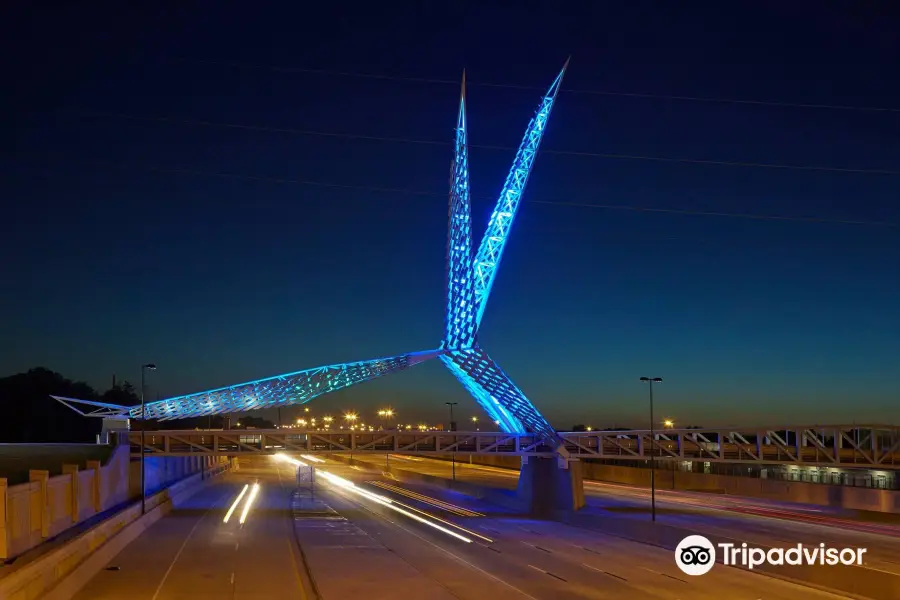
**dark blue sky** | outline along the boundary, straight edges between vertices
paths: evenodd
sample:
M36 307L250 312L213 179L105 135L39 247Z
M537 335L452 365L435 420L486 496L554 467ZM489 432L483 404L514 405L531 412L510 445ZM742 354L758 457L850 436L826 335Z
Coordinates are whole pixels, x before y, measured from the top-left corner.
M643 425L646 391L636 380L643 375L665 377L657 396L660 414L700 425L896 421L900 367L900 203L899 11L895 2L684 2L577 2L328 3L329 9L245 2L162 2L140 9L116 2L55 2L38 9L5 9L2 50L7 62L0 163L2 298L0 373L11 374L40 364L103 388L113 373L136 380L142 362L159 363L150 396L186 393L308 367L437 347L442 330L447 179L461 70L467 69L471 144L515 147L541 94L570 54L573 58L485 317L481 342L554 424ZM459 400L463 415L478 414L475 404L437 362L314 402L316 412L394 404L405 420L442 418L444 400ZM470 154L476 235L480 237L514 151L473 148ZM559 154L550 151L827 167L893 174L728 166ZM430 145L201 125L197 121L444 142ZM613 209L609 206L896 224L817 223ZM762 105L588 93L607 92L774 101ZM778 103L891 108L886 111L801 108ZM384 74L394 78L360 78L341 73Z

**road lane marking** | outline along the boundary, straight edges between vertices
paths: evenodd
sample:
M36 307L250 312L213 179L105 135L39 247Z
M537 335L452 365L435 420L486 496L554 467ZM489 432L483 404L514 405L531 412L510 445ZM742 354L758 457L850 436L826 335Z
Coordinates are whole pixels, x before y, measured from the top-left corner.
M213 503L213 506L209 507L194 525L181 545L178 551L174 557L150 600L157 600L160 592L178 559L184 550L187 544L201 523L216 505L229 494L227 492L218 497L220 498Z
M564 582L568 581L562 577L533 565L529 564L528 566L538 571Z
M507 587L532 600L538 600L538 599L519 588L499 577L473 564L461 557L413 531L409 529L399 522L395 522L380 514L374 511L364 503L360 502L354 498L348 497L364 510L376 517L391 523L403 531L415 537L462 564ZM396 550L391 550L399 556L401 553ZM403 560L412 566L411 563L401 556ZM435 580L440 586L440 583Z
M683 583L688 583L687 581L666 573L654 570L644 566L640 567L650 572L656 574L673 579L679 581Z
M523 540L519 540L519 542L525 545L542 551L546 553L552 553L552 551L534 544L532 544L528 542Z
M614 577L623 581L629 581L625 578L615 574L598 568L587 564L582 563L582 566L597 572Z

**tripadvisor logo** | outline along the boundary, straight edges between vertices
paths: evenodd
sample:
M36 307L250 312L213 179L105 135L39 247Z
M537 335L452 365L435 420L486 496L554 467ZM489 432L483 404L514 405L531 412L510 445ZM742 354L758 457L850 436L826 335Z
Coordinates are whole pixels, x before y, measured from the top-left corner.
M715 564L718 557L725 566L740 566L752 569L764 564L797 566L804 565L862 565L866 548L837 548L829 547L822 543L816 546L811 546L800 544L786 548L764 548L751 546L747 544L721 543L715 545L704 536L692 535L683 539L675 549L675 563L685 574L696 576L705 574L711 570Z

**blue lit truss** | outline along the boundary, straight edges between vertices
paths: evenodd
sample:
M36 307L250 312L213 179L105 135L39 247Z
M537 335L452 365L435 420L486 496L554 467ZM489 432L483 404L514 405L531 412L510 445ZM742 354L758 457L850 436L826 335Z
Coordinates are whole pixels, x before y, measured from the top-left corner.
M475 319L474 284L472 268L470 199L467 144L465 91L465 73L463 76L456 133L454 160L451 169L447 258L447 306L445 322L445 333L441 348L467 348L474 345L477 327Z
M488 225L476 256L472 260L470 205L465 107L465 78L463 82L456 133L455 155L451 175L447 261L448 265L448 301L445 334L441 348L450 351L439 358L503 431L514 433L535 432L550 440L556 436L553 428L509 378L477 344L477 335L483 314L514 219L567 66L568 60L541 102L527 129Z
M197 393L146 403L147 419L167 420L264 409L284 405L304 404L318 396L402 370L439 356L441 351L433 350L359 362L324 366ZM114 405L104 404L53 396L58 400L68 405L73 402L90 406L101 406L108 409ZM125 407L119 414L136 419L142 418L140 405L132 407ZM96 416L112 416L106 414Z
M447 299L444 335L439 349L359 362L324 366L212 390L146 403L146 418L166 420L265 409L279 406L303 404L321 395L407 368L438 357L502 430L511 433L535 433L551 442L560 442L556 432L521 391L477 343L478 330L523 193L567 66L568 60L541 102L527 129L477 252L473 259L465 89L465 74L463 78L450 179L448 243L447 248ZM143 418L140 406L131 407L53 396L59 401L86 416Z
M528 127L519 148L476 255L474 265L474 275L476 311L475 330L479 327L497 272L501 258L509 237L510 230L520 206L522 194L526 186L534 161L568 64L568 60L543 99Z

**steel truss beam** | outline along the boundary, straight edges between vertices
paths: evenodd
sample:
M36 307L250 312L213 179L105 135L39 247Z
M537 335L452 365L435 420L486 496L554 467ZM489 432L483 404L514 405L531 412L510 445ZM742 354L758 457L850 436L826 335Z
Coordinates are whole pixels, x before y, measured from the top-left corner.
M505 432L522 434L527 433L535 433L548 440L557 439L556 432L533 405L494 361L479 347L454 351L440 358L470 392L478 402L500 425Z
M304 404L321 395L405 369L438 356L440 351L425 351L372 360L324 366L203 392L168 399L147 404L147 418L163 420L264 409L279 406ZM130 410L132 418L141 418L139 405Z
M567 67L568 60L543 98L534 116L528 126L483 237L474 261L476 316L475 327L477 331L482 319L483 315L511 229L521 203L521 199L529 178L531 170Z
M127 417L130 407L108 403L70 398L58 396L50 396L54 399L83 416L108 418L113 417Z
M735 429L722 428L700 429L666 429L655 432L652 440L650 430L578 432L560 433L572 457L622 460L648 460L652 455L658 460L759 464L790 464L800 466L839 467L863 467L881 469L900 469L900 427L888 425L842 425L808 427L795 426Z
M679 461L876 469L883 470L900 470L900 427L885 425L833 425L835 426L668 430L657 433L652 441L648 430L558 433L563 448L571 458L629 461L648 461L652 455L659 461ZM560 446L539 434L511 434L503 432L302 431L286 430L184 430L147 432L145 449L150 455L177 456L204 454L227 455L263 455L279 453L323 453L344 452L377 453L393 452L428 455L449 454L496 454L551 457L559 456ZM128 432L133 453L140 453L140 432Z
M435 358L441 354L439 349L359 362L329 365L207 391L146 403L147 419L168 420L263 409L280 406L304 404L318 396L408 368L422 362ZM76 400L53 396L59 401L86 416L127 416L134 419L142 419L141 406L128 407ZM104 408L114 414L103 414L97 411L87 414L70 404L77 403Z
M169 456L189 456L203 454L235 456L246 455L270 455L280 453L333 453L337 452L374 453L396 452L433 455L446 453L551 456L555 456L555 446L547 443L538 435L512 435L500 432L385 432L266 430L176 430L172 431L147 431L145 438L145 450L148 455ZM128 437L134 454L140 454L141 432L129 432Z

